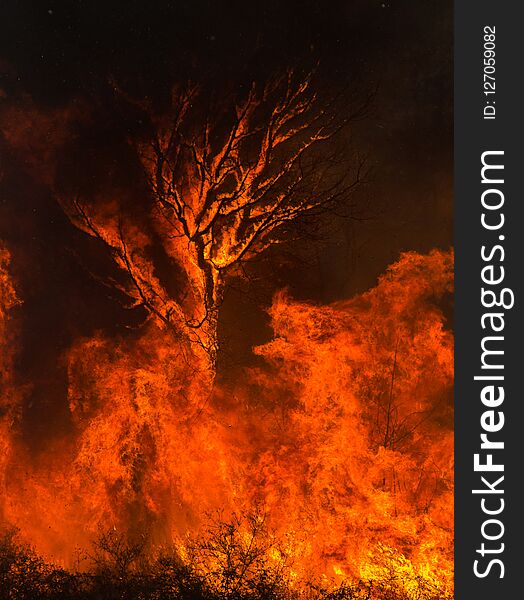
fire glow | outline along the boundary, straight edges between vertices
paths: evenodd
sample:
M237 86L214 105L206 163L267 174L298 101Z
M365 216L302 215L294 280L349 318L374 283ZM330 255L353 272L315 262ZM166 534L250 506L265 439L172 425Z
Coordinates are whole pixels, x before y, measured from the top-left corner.
M264 366L251 371L231 389L207 389L208 381L196 378L170 334L153 324L133 342L98 338L79 340L68 354L69 404L75 432L35 462L19 444L16 433L16 402L22 392L10 386L8 369L4 369L4 383L12 400L3 417L3 522L18 527L22 537L48 558L71 563L75 548L90 543L104 526L134 534L147 532L152 547L169 542L183 546L188 536L206 535L207 515L220 513L225 520L235 514L263 511L273 535L286 542L283 550L268 549L267 561L289 551L293 571L299 579L311 573L329 578L379 577L396 562L414 578L422 574L444 586L452 585L452 434L447 413L452 375L452 341L432 300L451 290L451 255L435 251L427 257L408 253L382 277L377 287L349 301L330 306L300 304L282 295L276 297L271 312L274 340L254 351L265 359ZM3 281L4 307L16 307L14 289ZM8 313L4 315L4 337L9 329Z
M152 197L149 211L124 210L124 200L83 198L54 183L60 203L73 223L104 250L128 279L114 285L149 317L132 335L78 337L62 358L67 371L67 409L71 427L35 456L19 434L25 390L13 374L17 335L17 307L25 300L17 293L16 272L6 246L1 251L2 434L0 524L17 528L19 537L39 554L70 569L90 569L77 551L115 534L143 541L143 552L151 558L169 546L182 561L193 562L220 585L224 571L223 542L258 551L248 570L261 563L276 566L294 590L306 589L307 582L320 581L327 589L351 581L394 581L408 598L444 597L452 590L453 486L453 441L452 416L453 340L442 307L453 285L453 253L434 250L427 255L407 251L383 274L374 288L350 299L323 306L296 301L283 291L276 294L269 310L272 340L253 349L258 366L244 367L233 382L217 378L218 324L225 286L230 277L242 277L242 264L277 242L290 223L345 199L361 176L359 162L341 178L333 169L335 157L325 145L346 125L318 110L308 79L297 83L289 74L261 90L254 87L237 104L217 133L206 118L197 133L188 112L201 110L194 90L174 91L169 119L152 119L153 135L134 144ZM179 270L176 294L154 263L156 245ZM420 596L420 589L430 589L432 595Z

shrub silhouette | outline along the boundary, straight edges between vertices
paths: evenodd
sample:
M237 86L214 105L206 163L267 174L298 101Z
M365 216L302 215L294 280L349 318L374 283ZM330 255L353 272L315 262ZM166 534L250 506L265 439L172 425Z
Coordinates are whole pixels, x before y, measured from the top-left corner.
M441 592L423 579L411 579L409 591L395 572L385 573L382 579L346 582L336 587L312 582L305 582L299 587L292 586L286 574L290 565L289 560L266 528L265 520L259 513L245 517L234 516L228 522L216 521L201 538L188 541L183 554L175 546L158 549L155 553L145 536L130 539L113 529L102 532L86 554L88 568L86 572L70 571L46 562L29 547L17 541L17 530L10 530L0 533L0 600L266 600L451 600L451 593ZM282 559L267 562L268 550Z

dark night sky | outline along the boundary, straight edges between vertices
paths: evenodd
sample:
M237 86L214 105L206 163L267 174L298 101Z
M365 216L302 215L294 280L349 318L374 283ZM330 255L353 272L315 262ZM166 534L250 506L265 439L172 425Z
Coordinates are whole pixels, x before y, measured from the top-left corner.
M173 82L189 78L215 87L262 78L282 66L307 66L318 62L325 85L335 87L349 84L363 91L377 89L369 115L352 133L352 144L368 157L369 182L359 193L361 203L380 207L380 212L364 223L338 221L315 250L316 264L286 266L271 273L270 290L289 284L294 296L328 302L368 288L402 250L428 250L434 246L449 248L452 238L452 3L448 0L388 0L220 2L210 0L141 2L3 0L0 10L0 103L12 103L24 94L45 111L79 102L101 102L108 93L108 81L115 79L127 89L161 103ZM64 378L55 377L57 357L77 334L87 335L98 329L118 329L127 323L117 298L89 275L82 258L89 242L67 222L49 191L29 177L20 162L1 147L4 178L0 183L0 235L13 248L14 266L25 301L23 316L27 339L19 362L30 378L41 381L35 394L63 393ZM125 165L120 140L128 122L109 112L92 133L92 155L111 157ZM252 327L253 308L248 296L230 293L224 312L224 319L235 317L247 324L239 328L240 347L263 338L264 327ZM35 340L46 340L46 350L34 353ZM109 269L101 256L97 266ZM267 299L267 289L257 296Z

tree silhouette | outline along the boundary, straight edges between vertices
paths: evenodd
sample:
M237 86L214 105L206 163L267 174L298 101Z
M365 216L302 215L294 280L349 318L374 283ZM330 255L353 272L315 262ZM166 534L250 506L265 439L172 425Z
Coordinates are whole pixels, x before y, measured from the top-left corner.
M75 224L104 243L121 269L127 273L129 282L126 292L153 317L202 347L213 365L217 350L217 321L226 283L231 276L240 273L241 265L285 237L290 224L307 215L317 215L347 201L350 193L361 181L363 161L350 159L337 149L336 136L351 122L364 114L366 102L355 103L356 109L348 110L347 95L341 94L328 98L319 98L313 89L313 74L302 77L289 71L265 84L254 83L246 90L235 93L227 100L217 100L198 86L188 85L173 89L169 110L160 116L154 115L151 108L141 103L140 108L148 112L152 126L149 135L135 144L152 199L151 217L155 240L181 273L183 282L174 293L148 250L152 245L152 237L142 225L127 220L118 203L99 211L77 197L64 205Z

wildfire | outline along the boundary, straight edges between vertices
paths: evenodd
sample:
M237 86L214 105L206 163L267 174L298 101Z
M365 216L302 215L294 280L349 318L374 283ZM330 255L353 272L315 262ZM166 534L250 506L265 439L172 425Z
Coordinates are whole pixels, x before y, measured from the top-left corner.
M199 349L154 319L133 336L110 339L101 335L77 340L67 352L68 404L72 427L37 457L20 441L20 408L24 393L13 374L13 341L15 337L17 296L9 272L9 252L0 252L0 328L2 399L1 518L4 526L16 526L22 539L53 560L72 566L76 548L90 545L102 531L111 529L133 539L146 539L149 554L171 544L185 561L193 561L208 572L217 574L224 546L255 552L252 567L262 563L279 566L296 588L312 578L329 585L354 580L399 581L408 596L424 585L443 594L452 588L453 450L452 413L453 342L441 305L452 289L452 253L433 250L428 256L406 252L380 279L376 287L352 299L325 306L297 302L284 293L277 294L270 309L273 340L253 350L264 362L227 385L211 379Z
M288 71L269 81L227 95L217 102L196 86L175 86L164 115L116 90L115 105L139 112L141 127L124 146L137 170L136 187L115 183L110 175L82 177L83 161L69 178L69 152L98 109L80 101L75 109L36 110L28 97L2 110L3 141L38 183L51 194L85 241L110 260L112 271L103 284L117 291L127 308L139 308L147 317L133 330L119 335L99 332L88 337L75 337L61 358L67 382L64 426L37 452L24 437L24 410L29 391L17 367L19 293L8 247L0 246L0 434L0 528L17 527L19 539L33 546L39 555L74 570L88 570L98 555L118 554L117 573L121 580L130 565L174 555L169 567L184 565L209 582L216 596L236 598L245 586L285 580L289 589L304 591L358 585L362 599L378 586L386 598L399 589L405 598L443 598L452 590L453 510L453 342L445 308L454 283L452 252L404 253L380 278L373 290L327 306L296 301L285 292L276 293L268 312L273 333L270 341L253 349L258 367L243 367L233 378L217 377L220 309L230 280L243 277L245 263L288 236L293 227L336 207L352 215L352 190L360 181L362 163L354 156L341 156L338 136L363 108L348 111L343 99L320 99L312 78Z

